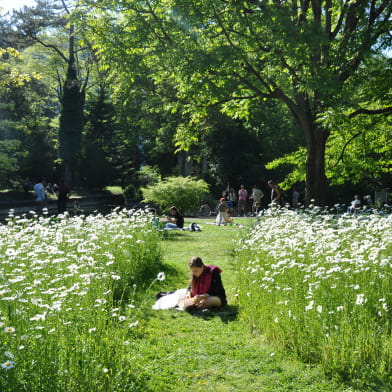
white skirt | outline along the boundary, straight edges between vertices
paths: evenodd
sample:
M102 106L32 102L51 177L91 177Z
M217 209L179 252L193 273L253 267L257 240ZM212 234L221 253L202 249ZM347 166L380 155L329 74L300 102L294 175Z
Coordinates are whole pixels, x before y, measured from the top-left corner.
M174 308L178 306L181 300L185 297L187 293L187 289L179 289L174 292L174 293L163 296L157 300L155 304L152 307L152 309L157 310L162 310Z

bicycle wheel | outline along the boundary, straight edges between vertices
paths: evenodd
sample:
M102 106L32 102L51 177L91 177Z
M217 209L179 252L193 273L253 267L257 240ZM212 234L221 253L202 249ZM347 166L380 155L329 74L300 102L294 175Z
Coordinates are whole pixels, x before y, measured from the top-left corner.
M201 206L199 211L201 216L206 217L210 216L211 214L211 210L209 206L205 204Z

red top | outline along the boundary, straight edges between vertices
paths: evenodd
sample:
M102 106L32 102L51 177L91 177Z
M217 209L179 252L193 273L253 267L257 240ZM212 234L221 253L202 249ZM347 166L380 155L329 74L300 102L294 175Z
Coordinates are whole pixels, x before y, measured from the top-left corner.
M223 271L218 267L214 265L205 265L202 274L197 278L195 278L195 282L192 294L192 296L204 294L208 293L210 289L211 285L212 277L214 270L216 270L220 273Z

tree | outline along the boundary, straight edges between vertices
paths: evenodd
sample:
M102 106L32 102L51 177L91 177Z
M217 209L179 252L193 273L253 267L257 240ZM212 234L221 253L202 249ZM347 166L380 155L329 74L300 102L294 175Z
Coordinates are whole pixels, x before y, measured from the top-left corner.
M28 72L19 69L22 55L18 51L10 49L0 49L0 125L1 129L0 148L0 179L1 185L14 187L20 185L22 176L34 177L52 174L54 155L54 148L45 136L49 127L44 115L45 109L45 92L39 80L39 76L34 72Z
M302 130L306 141L306 200L315 199L318 204L324 204L327 184L325 172L325 149L331 130L321 122L321 117L328 109L336 107L346 98L350 82L366 59L390 43L390 36L392 4L389 0L323 0L252 0L244 1L202 0L174 0L162 2L138 1L103 1L98 4L85 0L84 4L100 9L91 15L90 22L100 51L134 64L136 69L144 67L151 71L150 79L158 86L169 84L176 89L176 98L184 102L184 106L194 124L200 118L208 105L214 105L233 117L247 117L250 100L261 107L270 99L279 100L285 104ZM83 22L89 19L86 12Z
M364 182L368 184L374 189L381 189L388 186L388 182L383 180L392 172L392 149L389 142L391 138L392 110L392 97L390 93L390 87L392 83L392 59L381 56L371 56L358 70L357 74L353 77L348 85L349 93L346 100L338 107L325 113L323 120L331 130L331 135L327 144L327 175L332 184L340 184L346 181L353 184Z
M59 88L60 112L59 137L59 153L64 165L64 180L71 185L75 172L79 166L81 147L81 135L84 123L84 104L89 72L86 60L85 63L84 78L82 74L78 54L82 49L79 44L74 25L67 21L66 15L70 15L71 11L64 0L59 1L55 0L49 1L38 0L36 7L24 7L23 11L14 12L12 22L16 29L16 34L20 42L25 46L37 43L54 51L65 64L65 71L63 75L58 74ZM57 30L61 28L66 31L67 42L56 42L52 29Z
M392 171L392 150L389 141L391 137L391 128L392 98L389 92L392 84L392 59L381 56L371 56L358 70L346 87L348 92L340 105L329 109L322 115L322 123L330 129L330 134L326 147L326 174L331 185L353 184L362 184L361 188L383 189L389 186L386 178ZM292 171L286 178L284 185L289 186L305 179L305 168L303 164L306 151L300 148L297 152L288 154L269 163L268 168L274 168L285 164L292 166Z

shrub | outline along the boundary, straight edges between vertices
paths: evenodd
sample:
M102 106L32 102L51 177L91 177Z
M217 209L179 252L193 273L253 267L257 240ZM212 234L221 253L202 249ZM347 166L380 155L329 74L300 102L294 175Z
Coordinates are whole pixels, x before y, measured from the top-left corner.
M132 184L130 184L126 186L123 193L124 193L124 197L128 200L134 200L138 199L138 193L136 187Z
M183 211L196 211L200 203L200 200L204 194L208 193L209 189L209 185L203 180L197 180L190 177L169 177L164 180L154 185L141 188L143 196L143 202L150 203L150 202L159 204L162 209L166 209L173 205L174 205L179 209Z
M159 171L156 167L152 167L148 165L145 165L137 172L137 176L139 183L141 186L154 185L160 181L161 181L161 176Z

